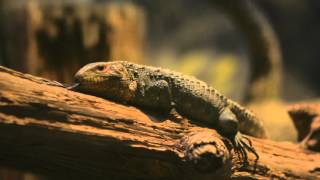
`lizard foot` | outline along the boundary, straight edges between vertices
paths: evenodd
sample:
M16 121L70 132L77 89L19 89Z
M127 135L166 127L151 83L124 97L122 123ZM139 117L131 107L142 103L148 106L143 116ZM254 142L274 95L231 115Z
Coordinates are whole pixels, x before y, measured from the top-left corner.
M232 142L234 148L237 154L239 159L243 160L243 166L245 167L249 165L248 156L248 155L247 151L252 153L254 154L256 158L255 160L254 169L256 168L257 161L259 160L259 156L256 151L252 145L252 143L250 139L246 137L241 135L241 133L237 133Z
M172 108L169 113L169 118L170 118L176 121L181 122L184 118L179 114L175 108Z

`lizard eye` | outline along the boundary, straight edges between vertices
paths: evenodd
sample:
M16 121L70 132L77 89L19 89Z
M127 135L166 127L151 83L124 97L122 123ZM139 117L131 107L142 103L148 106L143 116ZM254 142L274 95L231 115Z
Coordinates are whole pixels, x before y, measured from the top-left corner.
M105 67L103 66L99 66L96 68L100 71L103 71Z

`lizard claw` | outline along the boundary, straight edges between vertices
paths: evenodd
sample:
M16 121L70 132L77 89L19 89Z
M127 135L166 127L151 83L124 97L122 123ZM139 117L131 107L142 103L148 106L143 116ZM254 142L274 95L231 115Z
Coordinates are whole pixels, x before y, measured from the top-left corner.
M255 170L257 162L259 160L259 156L256 151L252 145L252 143L250 139L244 136L243 136L239 133L237 133L232 142L234 148L237 154L239 159L243 160L243 165L244 167L248 165L249 163L248 159L248 155L247 151L252 153L256 156L254 168Z
M169 118L170 118L176 121L181 122L183 121L181 120L185 119L179 114L175 108L172 108L169 113Z

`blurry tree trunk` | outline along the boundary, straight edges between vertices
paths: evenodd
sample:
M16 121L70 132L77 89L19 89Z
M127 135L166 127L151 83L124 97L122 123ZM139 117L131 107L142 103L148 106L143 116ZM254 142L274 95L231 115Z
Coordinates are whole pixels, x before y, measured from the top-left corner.
M2 22L4 42L5 48L3 64L7 66L21 71L64 82L70 82L73 75L80 67L87 63L95 61L121 60L131 60L138 61L143 59L144 33L145 26L144 11L140 7L128 2L118 3L114 2L97 4L83 3L55 3L54 1L47 3L29 0L24 4L18 4L3 2L6 9L2 18Z
M3 0L0 0L0 64L3 64L4 54L4 45L3 34L4 36L3 31L3 22L2 24L3 18Z
M24 180L23 175L24 177L24 174L11 169L7 169L7 168L0 167L0 179L3 180L1 179L6 180Z
M248 43L250 54L250 65L251 73L247 90L246 102L266 100L272 98L277 98L280 96L282 76L282 62L279 42L271 25L268 20L259 9L254 4L251 0L242 0L238 1L228 0L216 0L212 2L219 7L229 16L246 37Z

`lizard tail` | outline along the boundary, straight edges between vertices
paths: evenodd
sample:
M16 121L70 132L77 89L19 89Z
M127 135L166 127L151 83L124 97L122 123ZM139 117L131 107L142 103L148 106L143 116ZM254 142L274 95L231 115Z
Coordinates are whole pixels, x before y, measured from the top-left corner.
M231 104L233 104L232 108L231 106L231 111L235 114L239 122L239 128L240 132L241 132L248 135L259 138L268 138L268 135L263 124L263 122L258 119L252 112L238 104L238 103L232 101Z

